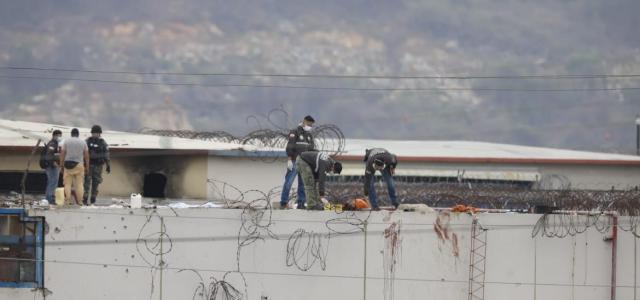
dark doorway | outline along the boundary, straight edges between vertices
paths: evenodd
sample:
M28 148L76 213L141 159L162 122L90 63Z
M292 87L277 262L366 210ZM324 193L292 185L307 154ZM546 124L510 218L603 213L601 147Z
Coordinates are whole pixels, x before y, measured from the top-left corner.
M165 198L165 192L167 180L166 176L162 174L158 173L150 173L145 175L144 179L143 192L143 197L158 198Z
M21 181L23 176L23 172L11 171L0 171L0 192L8 192L12 191L20 193L22 189L21 188ZM42 172L30 172L27 177L26 184L26 193L35 194L44 194L46 187L46 174Z

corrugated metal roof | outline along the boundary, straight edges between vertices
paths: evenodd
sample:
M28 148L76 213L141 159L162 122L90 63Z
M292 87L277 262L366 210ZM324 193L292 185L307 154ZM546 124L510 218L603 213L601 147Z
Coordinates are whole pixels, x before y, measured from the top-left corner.
M599 161L617 164L632 163L640 163L640 157L631 155L614 154L536 147L481 142L459 141L414 141L350 139L346 141L345 151L342 158L353 159L361 158L364 154L366 149L377 147L384 148L401 158L405 158L405 161L413 159L417 161L424 159L431 161L455 161L471 163L494 162L508 162L529 161L533 163L546 161L553 162L573 161L578 162L595 162Z
M399 157L404 161L435 162L488 163L486 162L531 164L544 163L599 164L614 164L618 165L631 164L636 165L640 164L640 156L591 152L482 142L460 141L415 141L347 139L345 143L345 151L339 159L350 160L362 159L366 149L377 147L385 148ZM105 130L102 135L114 149L134 149L185 150L208 151L213 154L218 155L244 156L256 151L274 156L284 156L284 149L259 149L254 146L172 137L166 137L134 133ZM63 131L63 137L68 137L72 127L42 123L4 120L0 119L0 147L33 147L38 139L48 141L51 136L51 132L56 129ZM90 129L78 127L81 137L90 137Z
M215 142L209 141L141 134L125 132L104 130L102 136L108 143L112 149L135 149L168 150L192 150L215 151L242 150L254 150L237 144ZM58 129L63 132L63 138L70 136L70 132L73 127L50 124L4 120L0 119L0 147L33 147L39 138L45 142L49 141L53 130ZM90 129L78 127L82 139L90 136Z
M455 178L460 176L466 179L498 180L505 181L535 181L540 180L541 176L540 172L516 170L505 171L495 170L462 170L464 171L449 169L436 169L428 168L410 169L399 167L395 173L396 176L435 177L442 177ZM364 165L358 167L348 166L343 169L340 176L364 176Z

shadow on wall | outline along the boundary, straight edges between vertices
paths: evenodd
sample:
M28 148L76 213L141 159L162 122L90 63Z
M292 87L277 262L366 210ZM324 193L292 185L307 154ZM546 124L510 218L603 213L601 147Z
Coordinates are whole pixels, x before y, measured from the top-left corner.
M144 197L161 198L170 197L168 198L176 198L180 192L174 184L181 181L181 176L184 176L184 168L178 159L171 156L160 156L148 155L132 158L128 158L122 163L126 166L130 180L136 184L142 192Z
M0 192L18 192L22 191L21 184L24 171L0 171ZM26 192L31 194L33 193L44 194L47 180L46 175L43 171L30 171L25 182Z
M143 196L151 198L164 198L166 197L165 193L167 181L167 177L163 174L153 172L155 173L149 173L144 176L143 191Z

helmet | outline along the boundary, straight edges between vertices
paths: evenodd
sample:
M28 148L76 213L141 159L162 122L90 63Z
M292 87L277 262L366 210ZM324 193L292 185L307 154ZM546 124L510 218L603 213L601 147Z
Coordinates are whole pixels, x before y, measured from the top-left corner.
M91 133L102 133L102 131L101 126L97 125L93 125L91 129Z
M336 174L340 174L342 170L342 164L339 162L335 162L333 168L333 172Z
M309 115L308 115L304 117L304 121L310 122L311 123L315 123L315 121L313 117Z

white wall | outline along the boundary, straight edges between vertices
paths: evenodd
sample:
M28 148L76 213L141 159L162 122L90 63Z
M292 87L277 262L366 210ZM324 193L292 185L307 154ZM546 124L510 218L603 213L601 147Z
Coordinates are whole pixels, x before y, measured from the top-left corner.
M464 214L453 214L450 219L448 240L441 240L433 229L439 215L402 212L346 213L298 211L262 211L262 218L243 210L221 209L146 210L106 209L70 209L30 212L45 216L50 229L46 237L45 286L51 293L46 299L191 299L202 280L192 271L179 271L185 269L198 270L205 286L212 282L212 276L219 280L229 271L226 280L244 293L246 284L247 299L363 299L365 280L364 260L366 252L366 299L468 299L471 216ZM480 222L488 230L485 299L499 300L504 299L609 299L611 270L611 243L603 240L604 234L592 229L575 237L561 238L531 237L532 230L541 215L495 214L480 214ZM633 299L636 251L632 234L620 231L618 246L618 299ZM384 279L391 269L384 267L384 253L391 253L383 233L394 222L400 224L395 280ZM41 293L27 289L0 289L0 299L42 299ZM300 266L310 266L306 272L287 264L288 254L295 255ZM368 223L366 235L359 233L343 234L349 231L358 231L357 224L365 219ZM314 233L296 241L294 233L299 229ZM453 233L458 239L458 256L454 255ZM239 245L252 237L258 239L237 250ZM304 252L310 243L316 251ZM161 260L166 263L164 270L160 270ZM157 243L162 235L162 251ZM394 294L389 295L392 282ZM322 261L313 256L319 253ZM441 224L447 220L441 216ZM297 250L288 252L289 247Z
M571 187L575 189L584 189L609 190L613 187L618 190L623 189L629 189L634 188L640 185L640 166L579 166L543 165L539 169L543 175L559 175L562 180L554 180L558 183L563 180L571 182Z
M542 189L561 189L569 186L574 189L610 190L612 186L616 189L629 189L638 186L640 181L640 166L588 166L554 165L483 164L462 164L432 163L426 164L401 162L398 167L398 174L412 174L419 170L429 170L435 174L450 171L448 176L456 176L456 170L465 171L469 173L481 173L502 172L511 180L518 180L518 173L527 178L537 173L542 181L538 186ZM234 157L209 156L208 165L208 177L226 182L243 190L255 189L267 192L274 188L280 188L284 181L284 175L286 171L286 162L284 158L276 161ZM350 173L359 174L364 174L364 165L359 161L348 161L343 163L343 169ZM209 190L208 197L215 198Z
M243 191L258 190L267 193L274 189L280 189L284 182L284 176L287 170L285 157L275 161L271 159L264 160L238 157L232 157L210 156L208 162L208 178L226 183ZM215 199L219 200L219 193L213 190L210 184L207 195L209 199ZM297 179L293 186L297 188ZM219 182L216 187L222 187Z

